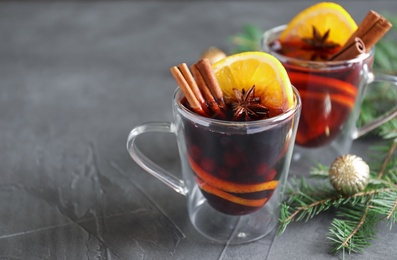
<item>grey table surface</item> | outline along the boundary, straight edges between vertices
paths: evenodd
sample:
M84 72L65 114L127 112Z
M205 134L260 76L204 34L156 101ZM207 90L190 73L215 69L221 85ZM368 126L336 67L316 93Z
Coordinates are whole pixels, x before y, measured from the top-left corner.
M266 29L285 23L298 11L314 3L314 1L289 1L218 2L186 2L162 1L158 2L98 1L75 2L59 1L22 2L0 1L0 255L0 259L275 259L341 259L340 255L327 254L329 247L326 237L331 217L324 214L307 223L292 224L282 236L276 236L274 232L262 239L248 244L231 246L211 242L197 234L188 219L185 197L176 193L148 174L132 161L125 148L126 138L131 128L145 121L171 121L171 97L176 86L168 68L181 62L194 63L203 50L213 45L230 51L229 36L241 31L243 24L251 23ZM160 134L140 139L146 154L167 169L178 174L180 168L175 136ZM397 229L380 226L378 237L364 253L351 255L347 259L397 259ZM370 10L397 12L397 1L363 1L340 1L358 22ZM355 143L353 149L363 153L369 145L365 139Z

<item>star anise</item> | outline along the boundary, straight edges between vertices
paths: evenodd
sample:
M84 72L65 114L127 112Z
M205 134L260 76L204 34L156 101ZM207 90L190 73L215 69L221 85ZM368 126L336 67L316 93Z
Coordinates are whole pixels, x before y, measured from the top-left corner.
M255 85L245 92L245 89L239 90L235 88L233 89L235 97L231 99L232 106L234 113L233 120L243 120L248 121L256 119L261 117L264 118L269 118L269 109L261 104L261 98L255 96Z
M304 38L302 39L305 43L309 45L309 49L313 50L314 52L313 57L310 59L315 60L318 58L324 59L325 57L323 56L329 55L329 52L336 48L340 46L340 45L331 41L327 41L328 38L330 33L330 29L329 29L322 35L315 26L312 26L312 34L313 34L311 38Z

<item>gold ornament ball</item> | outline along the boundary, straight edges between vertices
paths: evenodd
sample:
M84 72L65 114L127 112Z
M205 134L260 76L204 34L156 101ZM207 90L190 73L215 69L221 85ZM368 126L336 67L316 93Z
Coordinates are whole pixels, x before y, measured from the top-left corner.
M330 181L333 187L341 194L346 196L353 195L365 189L368 184L370 176L370 169L367 163L361 158L355 155L349 155L351 154L337 157L331 165L328 172Z
M216 47L212 46L213 47L210 47L203 52L201 56L201 59L206 58L208 58L211 63L212 64L226 57L226 55L223 51Z

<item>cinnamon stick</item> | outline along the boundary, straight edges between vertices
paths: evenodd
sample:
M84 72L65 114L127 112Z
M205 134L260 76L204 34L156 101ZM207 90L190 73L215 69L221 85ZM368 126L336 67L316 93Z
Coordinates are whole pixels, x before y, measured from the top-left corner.
M225 107L225 103L223 97L223 93L215 76L212 70L212 66L211 63L208 58L204 58L197 62L196 65L206 84L207 85L218 104L221 108Z
M356 31L351 36L340 50L329 59L332 60L346 60L354 58L360 53L357 49L356 40L358 37L362 41L365 47L366 53L388 32L392 26L392 25L387 19L376 12L371 10L365 17L358 27Z
M195 96L193 92L185 78L183 76L180 70L175 66L174 66L170 68L171 73L179 86L183 92L186 98L193 110L197 113L201 115L206 116L206 113L200 103Z
M220 107L218 105L215 99L215 98L211 92L197 66L197 64L193 64L191 67L191 70L198 86L206 101L212 111L219 114L221 113Z
M392 25L387 19L371 9L358 27L356 31L349 39L347 43L356 37L358 37L362 39L366 46L367 51L374 46L376 42L380 40L383 36L392 26Z
M196 98L205 112L208 113L207 108L206 102L199 88L188 67L186 63L182 63L178 65L178 67L193 93Z
M361 37L363 41L364 41L368 50L374 46L390 29L392 25L387 19L381 16L378 20L373 26L369 32L365 34Z
M358 56L361 54L366 53L366 47L364 43L359 37L355 37L354 42L347 46L346 45L329 59L330 61L335 60L333 61L342 60L348 60Z

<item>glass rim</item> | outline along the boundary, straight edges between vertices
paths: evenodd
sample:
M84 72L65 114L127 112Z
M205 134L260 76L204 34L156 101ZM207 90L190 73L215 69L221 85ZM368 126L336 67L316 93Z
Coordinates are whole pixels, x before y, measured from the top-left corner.
M298 113L301 107L301 99L298 91L295 87L291 85L293 90L294 100L294 106L285 112L279 115L269 118L259 120L247 121L230 121L211 118L206 117L198 114L192 111L183 105L181 101L184 95L182 91L179 87L174 91L173 100L174 104L176 104L178 111L186 118L190 120L195 123L205 126L231 127L236 128L250 129L257 128L261 128L269 126L273 126L285 121L292 117L297 113Z
M285 29L287 25L285 23L284 25L280 25L272 28L264 32L261 39L261 50L267 52L271 52L270 54L274 56L278 59L282 61L287 61L292 64L298 64L304 67L320 69L325 68L329 69L331 67L345 66L351 64L361 62L372 56L374 53L374 47L370 49L370 51L366 53L361 54L353 59L337 61L311 61L294 58L283 55L276 52L268 47L269 39L271 35L276 35L280 33ZM274 40L276 39L271 39Z

